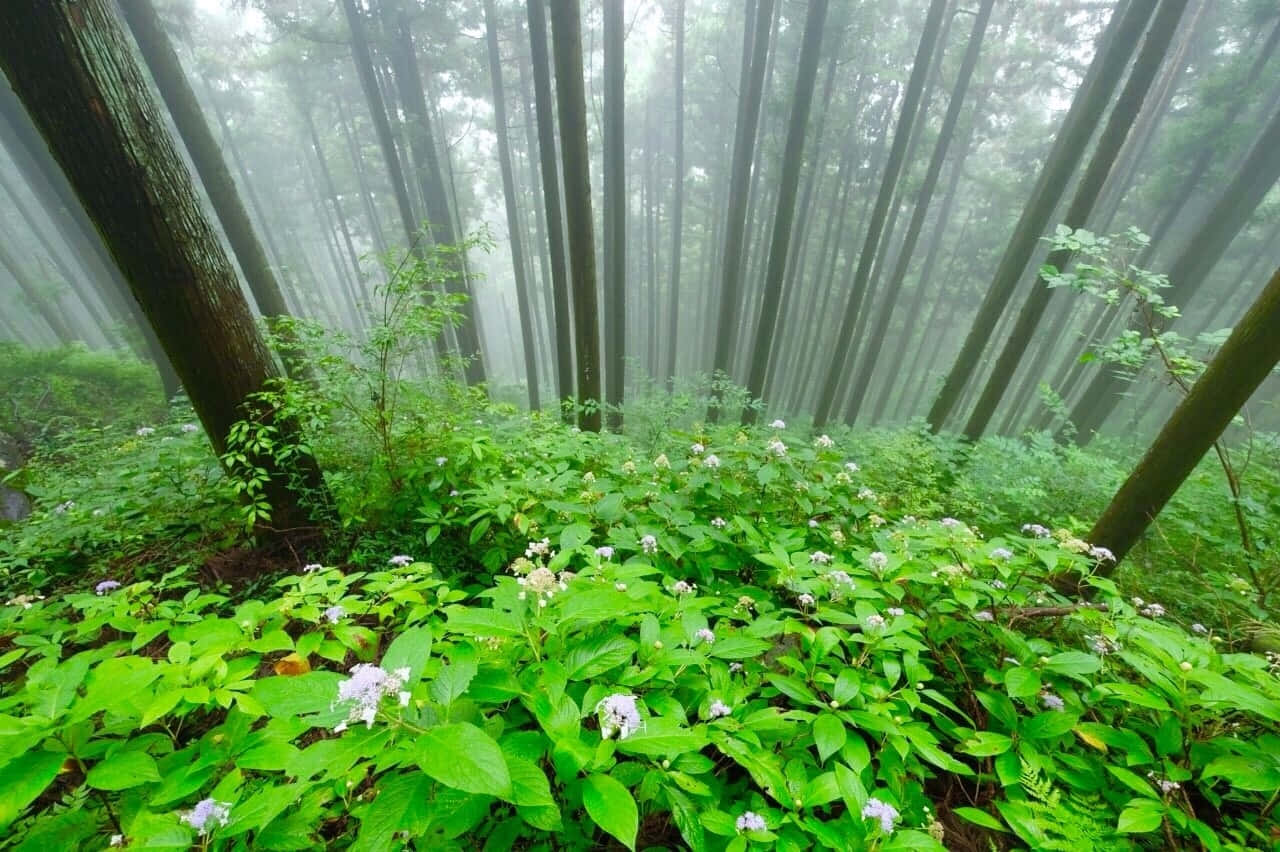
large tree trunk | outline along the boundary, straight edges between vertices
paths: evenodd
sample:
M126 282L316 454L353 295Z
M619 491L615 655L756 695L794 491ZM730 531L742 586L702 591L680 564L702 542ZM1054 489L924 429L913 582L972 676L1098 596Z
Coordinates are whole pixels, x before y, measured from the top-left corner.
M497 30L497 23L492 0L484 0L484 11L488 60L493 90L495 128L498 146L498 156L503 188L517 299L521 337L523 346L525 375L531 409L540 409L537 362L523 248L523 237L517 209L517 201L508 135L505 95Z
M792 232L805 137L813 95L828 5L827 0L809 0L799 60L791 117L784 149L777 204L768 262L763 285L764 290L755 337L747 384L748 393L752 399L762 397L776 327L775 322L783 295L783 280ZM743 423L754 422L756 408L747 406L743 413Z
M170 357L218 454L225 452L230 428L246 416L269 420L272 413L245 403L279 375L243 296L233 267L201 208L195 189L120 27L104 0L14 0L0 10L0 63L125 276L134 295ZM293 453L287 462L278 454L250 454L250 462L268 472L264 495L272 507L272 524L278 531L311 524L326 492L322 477L310 454ZM277 449L285 449L297 440L295 423L277 418Z
M551 22L562 158L564 170L565 216L568 232L572 285L577 377L578 426L585 431L600 431L600 363L594 239L587 139L587 119L583 71L581 24L578 0L551 0Z
M560 400L574 397L573 338L574 321L570 306L561 205L561 188L557 164L551 79L547 48L546 18L543 0L527 0L527 4L536 118L538 135L538 150L551 270L551 282L555 320L556 362Z
M685 0L675 0L675 12L673 24L675 44L673 87L674 91L674 151L671 253L669 279L669 330L666 346L667 355L664 373L673 390L676 372L679 336L680 300L680 288L685 167L684 162L684 30Z
M1259 386L1280 360L1280 276L1280 268L1236 327L1185 398L1179 404L1146 453L1094 525L1087 540L1109 549L1118 561L1124 557ZM1115 562L1101 564L1100 573L1109 573Z
M887 213L903 164L908 143L942 23L947 0L931 0L901 108L895 134L850 290L846 307L836 339L835 347L822 383L814 418L815 428L825 425L833 411L848 357L872 266L876 256Z
M1084 227L1143 103L1176 31L1188 0L1163 0L1143 43L1128 80L1113 109L1088 165L1064 216L1064 226L1075 229ZM964 429L965 437L976 441L984 432L1026 351L1054 291L1036 281L1002 349L991 374ZM1058 270L1065 270L1075 254L1067 249L1049 254L1046 264Z
M610 428L615 430L621 427L621 405L624 391L626 346L626 312L627 204L625 122L623 0L603 0L603 66L604 84L603 107L603 287L605 382L605 400L610 407L607 418Z
M758 0L754 24L748 19L747 27L755 27L750 49L742 54L743 72L740 78L745 85L740 89L738 115L733 151L722 258L720 300L713 361L713 370L726 374L731 368L742 297L742 274L745 266L741 257L746 225L747 197L769 40L773 0ZM714 422L718 417L718 408L713 405L706 418Z
M1011 298L1056 206L1124 72L1145 26L1155 9L1156 0L1132 0L1126 10L1113 12L1113 19L1099 39L1099 49L1058 132L1031 196L1020 217L965 341L928 415L928 422L933 433L939 432L979 364L980 355Z

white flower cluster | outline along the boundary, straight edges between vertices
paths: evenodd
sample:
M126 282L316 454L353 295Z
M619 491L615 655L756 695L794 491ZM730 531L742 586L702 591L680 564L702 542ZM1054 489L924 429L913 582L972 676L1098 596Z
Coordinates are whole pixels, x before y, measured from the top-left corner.
M721 461L717 455L713 454L708 454L703 460L704 467L714 470L719 469L721 465Z
M337 624L346 614L345 608L339 605L328 607L323 613L323 618L331 624Z
M705 452L705 446L699 442L694 442L690 448L690 452L695 455L700 455Z
M719 699L714 699L708 709L708 717L713 720L719 718L729 716L732 712L732 708Z
M1002 547L995 547L990 553L990 557L994 560L1002 561L1006 562L1011 560L1013 556L1012 552L1006 548Z
M602 559L610 560L614 557L615 551L612 546L605 545L605 546L596 547L595 554Z
M825 434L824 434L815 439L815 446L821 449L829 449L835 446L834 440Z
M710 644L714 643L716 637L713 631L708 628L699 628L694 634L695 639L705 644Z
M1100 546L1091 546L1088 554L1097 562L1116 562L1116 558L1113 552L1108 548Z
M313 573L323 569L323 565L319 563L309 563L304 565L302 569L303 573Z
M539 557L544 557L549 558L554 556L554 552L551 548L549 538L544 538L539 541L530 541L526 547L525 558L532 559Z
M121 587L121 583L115 580L108 579L100 582L95 587L95 595L102 596Z
M640 541L643 553L651 555L657 553L657 540L655 536L651 534L647 534L642 537Z
M206 798L197 803L193 809L182 814L181 821L187 823L201 835L206 836L219 827L228 824L231 804L216 801L212 798Z
M831 563L833 558L831 555L819 550L810 554L809 560L811 564L822 565L827 565Z
M966 527L964 523L952 517L944 517L939 522L944 528L953 529L958 529Z
M1052 534L1048 528L1039 524L1032 523L1021 526L1021 531L1025 534L1029 534L1036 538L1049 538Z
M803 608L812 608L816 605L816 601L813 595L808 593L801 593L797 598L797 603Z
M770 428L777 429L786 429L786 423L780 419L776 419L770 424Z
M763 817L751 811L746 811L736 819L735 824L736 829L740 832L753 831L766 831L767 825Z
M199 431L199 427L194 423L184 423L180 428L182 433L187 434L191 434Z
M596 706L596 711L600 717L600 726L602 738L609 739L616 733L619 739L624 739L640 728L641 723L636 696L625 694L612 694L602 699Z
M830 596L832 600L840 600L846 592L851 592L856 588L852 579L846 572L839 570L826 573L826 577L830 585Z
M139 437L148 437L155 434L155 428L147 426L143 426L135 430L135 435Z
M779 458L787 456L787 446L779 438L773 438L766 444L766 450L771 454Z
M1180 783L1163 778L1157 777L1153 771L1149 771L1147 777L1153 781L1160 790L1162 794L1167 795L1182 788Z
M414 558L411 556L402 554L393 556L388 560L389 564L398 567L406 567L414 562Z
M897 809L875 797L870 797L860 812L863 819L875 819L879 821L882 831L886 834L892 833L899 818L899 813Z
M668 457L664 454L659 454L654 460L653 464L655 468L662 469L670 469L670 463Z
M350 670L350 677L339 684L336 704L349 704L348 717L334 728L335 732L341 732L347 729L349 723L362 721L371 729L383 698L395 694L401 706L407 706L411 693L402 689L411 672L408 667L399 668L389 673L379 666L371 664L358 664Z
M869 631L878 630L884 628L887 623L885 618L878 614L871 614L864 620L864 630Z
M1063 711L1065 708L1065 703L1063 699L1055 694L1047 691L1040 694L1040 698L1042 706L1049 710L1058 711Z
M714 528L719 529L724 529L727 525L727 521L721 517L717 517L712 519L711 524Z
M1146 617L1154 619L1162 617L1166 614L1166 610L1161 604L1154 602L1147 603L1141 597L1134 597L1132 600L1133 605L1139 609L1140 614Z
M888 558L886 554L879 551L875 551L868 555L868 564L872 571L878 574L888 567Z
M557 591L564 591L568 589L567 583L563 577L558 578L555 573L545 567L538 567L531 570L527 575L516 577L517 582L522 588L518 595L519 600L525 600L528 592L533 591L539 607L545 607Z
M1099 634L1090 634L1084 636L1084 640L1093 652L1101 656L1107 655L1116 651L1120 648L1119 644Z
M679 580L672 584L671 589L672 593L678 596L691 595L696 594L697 589L697 585L684 580Z

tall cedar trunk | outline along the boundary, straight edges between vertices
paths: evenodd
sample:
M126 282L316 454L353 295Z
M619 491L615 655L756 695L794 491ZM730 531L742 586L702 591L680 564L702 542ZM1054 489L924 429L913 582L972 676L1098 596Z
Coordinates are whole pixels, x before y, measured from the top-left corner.
M768 264L764 280L764 291L754 341L754 348L748 376L747 389L752 399L763 396L766 374L776 329L775 322L783 295L783 280L792 232L805 137L813 95L828 5L827 0L809 0L800 54L790 123L784 149ZM746 407L743 413L743 423L754 422L756 408Z
M956 127L971 77L977 63L994 0L982 0L972 28L968 43L924 179L916 197L913 213L894 267L883 289L884 305L864 349L852 393L850 421L857 416L884 343L907 271Z
M1200 289L1227 248L1280 177L1280 110L1278 110L1254 144L1235 177L1206 212L1182 251L1167 267L1171 287L1163 295L1167 303L1184 308ZM1069 419L1078 428L1078 440L1082 445L1089 442L1119 401L1119 393L1126 380L1112 371L1101 371L1093 380L1073 408Z
M1117 101L1064 217L1064 225L1073 229L1084 227L1132 125L1137 116L1176 31L1187 0L1162 0L1159 10L1145 38L1128 80ZM1036 282L1021 310L982 392L964 429L966 438L974 441L981 436L1000 402L1053 294L1051 289ZM1046 263L1058 270L1065 270L1074 256L1068 249L1051 253Z
M362 15L354 0L342 0L349 29L354 62L366 100L382 154L408 246L418 256L424 256L418 224L415 220L403 171L374 65ZM475 309L469 298L461 307L462 322L457 331L460 354L465 360L464 374L469 384L479 384L485 380L484 365L474 313ZM446 288L452 294L468 294L467 282L454 275L446 279ZM425 116L425 97L420 105ZM440 218L452 221L447 212Z
M1280 360L1280 275L1279 268L1156 437L1151 446L1094 525L1087 540L1111 550L1117 561L1124 557L1266 377ZM1103 575L1114 569L1114 563L1099 566Z
M534 81L535 115L537 123L540 170L542 180L541 193L545 208L555 322L556 368L561 401L574 396L573 335L574 320L571 313L560 197L561 189L557 163L550 67L547 52L547 38L544 0L527 0L532 70ZM567 409L564 416L569 417Z
M1156 0L1132 0L1125 11L1112 13L1121 16L1115 28L1109 25L1100 38L1100 46L1060 128L1030 198L1021 215L963 345L927 417L932 432L939 432L978 366L981 353L1010 300L1032 254L1114 91L1156 5Z
M389 250L374 200L375 196L370 185L363 154L352 122L343 98L335 98L335 105L342 132L359 186L362 206L369 221L370 229L375 248L381 257L388 257Z
M498 146L498 156L503 188L517 299L525 371L530 407L535 410L541 407L539 396L537 361L523 247L523 237L517 211L517 200L508 135L505 95L497 30L497 23L492 0L484 0L484 11L488 59L493 91L495 128Z
M626 156L624 122L625 99L624 86L624 37L623 0L603 0L603 63L604 85L603 112L603 261L604 359L605 400L610 407L607 418L611 430L621 427L620 407L624 392L626 345L626 265L627 215Z
M565 210L572 284L577 380L578 426L585 431L600 431L600 362L594 238L587 139L587 116L584 86L580 13L577 0L550 0L552 37L565 196Z
M888 210L905 157L905 153L941 26L947 0L931 0L902 105L894 138L860 256L830 362L823 381L814 417L815 428L825 425L833 410L848 356L853 343L853 335Z
M751 50L743 54L745 88L741 89L729 186L729 194L722 257L720 297L713 363L713 370L726 374L731 369L742 294L741 277L745 267L741 257L745 231L747 197L768 47L773 0L758 0ZM713 405L708 414L708 420L715 422L719 410Z
M180 135L256 304L272 331L280 336L284 366L295 376L307 375L297 339L288 323L281 324L274 321L289 316L289 309L269 259L245 208L219 147L153 5L151 0L120 0L120 7L148 68Z
M684 163L684 31L685 0L675 0L674 28L674 66L673 79L674 101L674 147L672 219L669 282L669 329L666 345L667 354L664 374L673 390L677 366L679 335L683 217L685 168Z
M269 421L272 413L245 403L279 375L243 296L235 272L202 208L194 187L122 31L105 0L14 0L0 10L0 64L125 276L134 295L170 357L218 454L225 452L230 427L247 415ZM277 454L251 454L250 462L268 472L264 495L273 508L272 525L280 532L311 524L326 492L322 476L309 453L294 453L286 463ZM297 442L296 423L276 419L278 448Z
M81 339L67 321L53 293L43 292L41 287L32 279L27 269L11 254L6 242L0 242L0 267L4 268L16 282L25 302L43 319L53 333L58 345L63 345Z

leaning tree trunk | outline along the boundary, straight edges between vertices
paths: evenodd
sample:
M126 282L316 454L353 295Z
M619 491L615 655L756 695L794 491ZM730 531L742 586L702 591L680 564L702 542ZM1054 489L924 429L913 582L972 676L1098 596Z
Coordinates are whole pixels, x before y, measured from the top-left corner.
M1188 0L1163 0L1143 43L1128 79L1110 115L1087 167L1064 216L1064 225L1072 230L1084 227L1144 101L1176 31ZM970 441L980 438L1000 402L1053 295L1053 290L1037 281L1023 306L964 429L964 434ZM1065 270L1075 254L1069 250L1059 250L1048 255L1047 264L1057 270Z
M595 259L587 134L587 116L584 86L581 28L578 0L551 0L551 23L562 159L564 168L565 218L569 233L569 258L571 267L577 376L578 427L585 431L600 431L600 361Z
M1057 204L1122 76L1142 32L1156 5L1156 0L1132 0L1127 8L1112 14L1122 16L1114 29L1110 24L1100 39L1100 47L1057 135L1030 198L1025 206L967 336L927 417L930 428L935 434L940 430L979 365L980 355L1010 300Z
M624 390L626 346L626 260L627 204L625 131L624 54L623 0L603 0L603 64L604 86L603 119L603 263L605 399L610 408L607 418L610 429L621 428L621 406Z
M1146 453L1094 525L1088 539L1091 543L1108 548L1119 561L1124 557L1251 396L1280 360L1280 275L1279 268L1185 398L1179 404ZM1114 563L1101 564L1100 571L1105 574L1114 568Z
M540 409L537 362L523 248L523 238L517 210L517 202L507 124L505 97L496 19L492 0L484 0L484 12L488 60L493 90L495 127L498 146L498 156L503 188L516 291L526 379L530 406L532 410Z
M827 0L810 0L803 33L790 122L784 148L777 203L768 261L763 286L763 294L746 388L752 399L762 396L776 328L776 321L783 294L783 281L792 232L805 137L812 101L828 4ZM743 423L754 423L756 408L747 405L742 415Z
M814 417L815 428L825 425L833 410L848 356L853 343L854 331L891 200L903 165L907 146L942 23L947 0L931 0L902 105L890 152L850 289L847 305L838 330L833 354L823 380Z
M105 0L13 0L0 8L0 64L125 276L134 295L172 361L218 454L226 451L228 434L236 422L249 417L270 421L271 414L248 401L279 375L242 293L236 273L204 213L191 178L164 126L159 105L153 100L123 32ZM294 452L285 459L279 452L297 442L296 423L276 418L277 453L250 453L249 463L268 471L263 495L271 503L273 528L282 532L312 523L326 493L321 473L309 453Z

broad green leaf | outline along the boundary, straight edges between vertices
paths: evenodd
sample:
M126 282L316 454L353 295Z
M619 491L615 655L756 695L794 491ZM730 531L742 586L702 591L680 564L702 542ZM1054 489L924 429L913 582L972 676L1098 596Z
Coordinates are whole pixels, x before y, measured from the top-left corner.
M340 674L328 671L314 671L294 677L278 676L256 680L249 694L273 716L298 716L329 711L338 697L338 685L345 678Z
M1120 814L1116 830L1120 833L1146 833L1158 830L1162 823L1165 811L1164 803L1151 799L1140 798L1131 800Z
M30 803L35 800L54 779L67 757L64 753L44 751L30 751L0 767L0 810L0 828L8 825L15 820Z
M631 661L636 649L635 642L620 636L601 636L571 647L564 656L563 662L570 680L587 680L597 677L607 671Z
M1041 688L1041 680L1039 674L1033 669L1020 666L1009 669L1005 674L1005 686L1011 698L1025 698L1037 695Z
M1011 749L1013 740L1008 736L994 732L980 731L960 744L958 750L964 753L979 757L988 757L1003 754Z
M440 672L430 683L429 690L432 700L447 707L463 695L478 672L478 666L470 660L459 660L442 666Z
M405 681L407 689L416 683L427 663L432 643L432 633L426 625L405 629L388 646L382 657L381 667L390 673L400 668L408 668L410 672L409 678Z
M813 723L812 730L815 743L819 754L820 762L825 763L829 756L837 752L843 747L847 739L847 732L844 724L835 714L825 713L818 716Z
M590 541L594 531L590 525L583 523L577 523L566 526L561 532L559 538L559 545L562 552L572 550Z
M86 784L99 790L118 791L161 780L157 767L155 759L149 754L139 751L128 751L117 753L90 768L86 776Z
M634 850L639 824L638 808L630 791L620 783L607 775L592 774L583 781L583 804L589 816L601 829L621 842L629 849Z
M429 807L429 796L432 784L429 778L415 771L382 777L377 784L378 793L371 803L354 813L360 821L359 835L351 848L354 852L376 852L392 848L395 832L402 830L414 809L425 809Z
M418 765L430 776L445 785L467 792L495 796L509 801L513 795L512 780L505 759L497 742L479 728L469 723L456 723L431 728L416 738Z
M688 728L681 726L678 720L662 717L654 717L645 721L639 730L617 741L617 750L624 753L657 757L674 758L683 753L700 751L706 744L707 738L704 727Z
M1101 669L1102 665L1101 659L1095 655L1076 651L1069 651L1056 654L1049 658L1045 666L1049 670L1063 675L1076 676L1091 674Z
M1007 833L1007 829L1002 822L987 812L974 807L956 807L952 812L970 822L988 829Z

